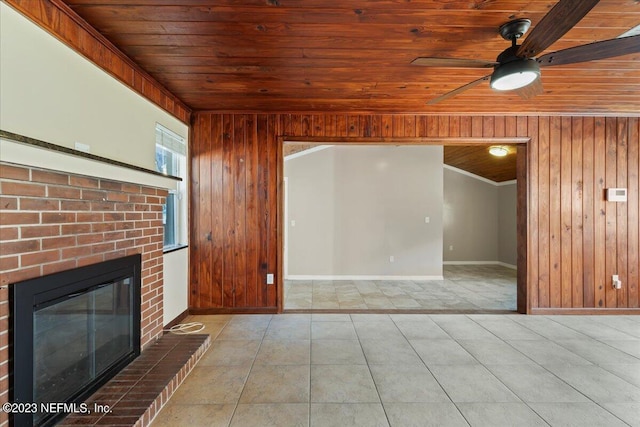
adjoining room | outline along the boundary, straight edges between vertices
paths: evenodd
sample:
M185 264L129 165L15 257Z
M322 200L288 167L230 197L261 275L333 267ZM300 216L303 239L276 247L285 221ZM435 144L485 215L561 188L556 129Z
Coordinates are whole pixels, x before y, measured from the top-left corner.
M450 312L515 311L517 246L516 223L516 148L507 144L479 146L401 145L295 144L287 142L284 146L284 241L285 311L387 311ZM488 152L499 147L505 156L497 157Z

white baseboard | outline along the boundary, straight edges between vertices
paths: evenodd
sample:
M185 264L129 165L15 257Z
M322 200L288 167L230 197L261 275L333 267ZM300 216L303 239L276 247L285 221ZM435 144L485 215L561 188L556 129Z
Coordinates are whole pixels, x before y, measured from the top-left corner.
M406 276L384 275L290 275L284 278L287 280L362 280L386 280L391 281L414 280L443 280L443 275L425 276Z
M515 265L510 264L502 262L497 262L497 264L502 266L508 268L515 270L517 270L517 266Z
M516 270L518 266L498 261L443 261L443 265L499 265L508 268Z

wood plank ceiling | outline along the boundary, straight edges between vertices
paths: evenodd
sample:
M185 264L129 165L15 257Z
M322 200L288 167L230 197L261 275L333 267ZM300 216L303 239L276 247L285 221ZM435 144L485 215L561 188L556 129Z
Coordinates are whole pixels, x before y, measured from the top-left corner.
M543 68L544 93L530 100L523 100L513 94L493 92L486 82L460 95L434 105L427 105L426 101L487 74L487 69L425 68L409 64L417 56L437 56L491 60L510 45L496 32L500 25L515 18L530 18L534 27L556 2L547 0L343 0L336 2L311 0L63 0L70 7L194 110L278 112L466 113L539 114L550 113L640 115L640 53L586 63ZM545 53L618 36L640 24L640 0L603 0Z

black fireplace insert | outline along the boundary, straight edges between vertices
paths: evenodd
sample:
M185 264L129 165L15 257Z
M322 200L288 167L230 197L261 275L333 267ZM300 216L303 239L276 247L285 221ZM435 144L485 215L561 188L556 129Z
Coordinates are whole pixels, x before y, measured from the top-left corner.
M80 404L88 397L140 354L141 268L141 256L138 254L16 283L11 286L11 338L12 349L10 362L11 376L11 402L20 406L20 413L13 413L13 426L51 426L70 412L85 412L92 410Z

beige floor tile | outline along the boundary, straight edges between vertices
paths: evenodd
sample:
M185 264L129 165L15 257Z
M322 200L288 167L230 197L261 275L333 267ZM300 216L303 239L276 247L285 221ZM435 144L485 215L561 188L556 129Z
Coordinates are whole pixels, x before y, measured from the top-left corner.
M537 365L527 364L525 365L490 365L486 366L495 376L522 400L526 402L585 402L589 400L581 393L542 367Z
M309 340L311 336L310 327L310 322L294 322L294 323L282 325L275 324L269 327L265 335L265 339L274 340L282 339L287 340Z
M359 341L355 340L311 340L311 364L337 365L341 364L350 365L366 365L366 360Z
M640 339L640 326L637 321L633 316L620 315L616 316L608 316L597 323L605 324L618 330L634 337L637 339ZM636 318L639 316L635 316Z
M636 387L640 387L640 362L633 364L604 364L600 365L600 367L615 375L636 386Z
M481 363L487 365L509 365L536 364L531 360L522 353L514 349L506 343L500 341L470 340L458 340L458 343L470 354Z
M380 400L368 367L363 365L311 365L311 401L325 403L360 403L379 402Z
M437 339L450 339L449 335L432 321L430 318L426 317L426 320L416 321L395 321L397 327L407 339L428 339L432 340Z
M592 365L592 363L576 354L549 340L509 340L507 343L540 365L558 365L562 364L571 365Z
M604 408L628 424L633 427L640 427L640 402L633 403L607 403L602 405Z
M363 302L339 302L338 306L340 310L355 310L368 309L369 307Z
M335 404L312 403L311 408L310 423L311 427L389 427L382 405L373 403L368 404L364 403Z
M382 340L397 338L404 338L401 332L392 321L365 321L354 321L353 323L359 339Z
M561 346L575 354L597 365L610 364L633 364L640 363L640 359L593 339L585 340L565 340L558 343Z
M270 314L237 314L232 317L229 322L232 325L241 324L247 326L251 325L254 326L268 326L274 316Z
M171 400L175 404L213 404L236 403L241 393L251 365L243 366L200 366L196 366L183 383L177 390Z
M307 313L297 313L295 314L281 314L272 316L269 326L275 327L294 326L299 326L308 325L311 321L311 314Z
M178 404L168 403L152 423L153 427L174 427L178 426L201 427L226 427L228 426L235 408L235 404L202 404L198 405L192 404Z
M469 318L465 316L449 315L432 315L431 317L433 321L449 335L452 339L487 340L498 340L497 337Z
M504 340L539 340L543 337L511 319L516 316L506 315L500 315L494 316L484 314L486 315L469 315L468 317L498 337Z
M391 427L468 427L468 424L453 403L384 403L383 405Z
M476 364L479 362L457 342L451 339L433 340L418 339L409 341L417 353L427 366L438 365L455 365Z
M379 394L382 402L404 402L408 403L419 402L450 402L448 397L427 368L423 365L370 365L370 369Z
M245 324L237 322L233 323L229 322L216 338L216 341L221 340L247 341L254 340L261 340L264 336L268 325L247 323Z
M311 336L313 340L320 339L329 339L338 340L342 339L349 340L354 340L358 339L355 329L352 322L348 321L349 322L313 322L311 326Z
M593 401L597 403L627 403L640 402L640 388L605 370L598 366L582 366L552 365L546 367L554 374L588 397Z
M255 358L261 341L257 340L241 340L233 341L215 340L212 344L209 349L199 362L199 366L223 366L244 365L251 364Z
M402 309L421 308L421 304L412 298L407 298L393 297L395 298L390 298L391 304L396 308Z
M267 365L254 365L248 378L239 403L300 403L309 402L309 365L303 365L273 366Z
M392 303L390 299L382 295L383 296L362 297L365 303L369 309L388 309L395 308Z
M480 365L435 365L429 368L436 379L454 403L463 402L476 403L483 402L517 402L521 400L514 394L484 367Z
M378 339L374 340L368 339L362 339L360 340L366 359L369 364L418 364L422 362L414 350L406 339L402 338L400 339Z
M255 365L309 365L310 361L310 341L306 340L272 340L264 339L261 345L255 360Z
M576 315L572 316L559 316L547 316L552 320L590 337L600 340L604 339L613 340L628 340L637 339L634 335L630 335L615 327L607 325L603 322L599 322L593 321L592 316L583 315L581 316ZM633 332L637 335L637 331Z
M231 422L231 427L307 427L309 424L309 404L305 403L273 403L269 404L239 404Z
M588 336L551 320L547 317L529 316L514 316L509 319L515 322L538 334L547 339L554 340L583 339L588 339Z
M640 361L640 340L629 340L625 341L613 340L607 340L602 342L626 353L639 359ZM640 325L636 326L640 329Z
M586 403L537 403L528 405L551 426L574 427L628 427L626 424L606 410L592 402Z
M472 427L490 427L511 427L515 426L522 427L540 427L547 426L547 423L542 419L524 403L458 403L457 406Z

